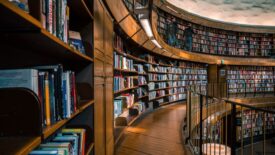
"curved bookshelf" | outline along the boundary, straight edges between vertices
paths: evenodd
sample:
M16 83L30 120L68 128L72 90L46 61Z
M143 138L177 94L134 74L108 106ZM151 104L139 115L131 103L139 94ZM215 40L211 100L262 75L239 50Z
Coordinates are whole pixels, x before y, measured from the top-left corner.
M273 56L274 48L274 34L261 33L249 33L229 31L221 29L217 29L209 27L206 27L202 25L187 21L183 19L177 18L176 20L177 29L173 30L176 31L176 36L175 42L180 44L182 46L175 45L176 48L186 49L183 44L187 44L184 39L184 33L188 26L192 26L192 47L191 52L195 52L216 55L230 56L251 57L268 57ZM177 17L160 9L157 10L158 16L158 33L166 43L168 39L166 35L167 30L169 21Z

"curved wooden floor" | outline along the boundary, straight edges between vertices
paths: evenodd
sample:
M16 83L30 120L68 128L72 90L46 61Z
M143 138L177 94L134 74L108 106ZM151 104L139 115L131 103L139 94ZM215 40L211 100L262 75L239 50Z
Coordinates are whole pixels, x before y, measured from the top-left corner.
M116 155L185 155L190 154L184 146L182 142L181 128L181 124L185 116L186 109L186 105L182 103L177 103L179 104L175 104L163 107L151 113L146 116L140 121L133 126L127 128L125 133L119 144L118 148L116 150Z

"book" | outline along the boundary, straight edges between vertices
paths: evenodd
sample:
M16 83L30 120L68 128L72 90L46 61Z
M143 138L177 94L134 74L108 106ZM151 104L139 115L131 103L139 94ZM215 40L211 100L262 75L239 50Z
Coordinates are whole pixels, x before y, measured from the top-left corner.
M28 13L29 13L29 11L28 0L8 0L18 7L24 11Z
M23 88L27 88L31 90L37 95L38 95L38 70L34 69L12 69L8 70L0 70L0 88L17 88L21 87Z
M30 152L29 155L59 155L58 150L34 150Z
M79 138L79 144L78 148L79 152L78 151L79 155L85 155L85 145L86 137L85 139L86 135L86 131L85 129L77 128L64 128L66 129L62 129L61 134L64 135L77 135Z
M49 143L41 144L39 145L38 149L41 150L48 150L57 149L60 154L68 155L72 155L73 154L73 150L71 144L67 142L47 142Z
M79 140L77 135L66 135L58 134L57 136L53 138L52 142L66 142L70 143L72 147L72 150L73 154L71 155L78 155L78 152L80 148L79 147Z
M69 44L82 53L85 54L85 50L81 37L80 33L75 31L70 30L69 33Z

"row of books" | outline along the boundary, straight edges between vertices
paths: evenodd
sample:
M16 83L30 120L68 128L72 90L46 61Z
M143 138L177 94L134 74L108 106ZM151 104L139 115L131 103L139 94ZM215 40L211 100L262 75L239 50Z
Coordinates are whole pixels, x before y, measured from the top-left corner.
M272 87L258 87L260 88L254 87L256 88L229 88L228 91L230 93L263 93L274 92L274 88Z
M231 74L227 75L227 79L232 79L232 80L236 79L251 80L262 80L262 81L266 80L270 80L271 78L271 81L274 77L275 76L271 73L273 72L271 72L267 74L256 74L258 73L254 74Z
M43 27L51 33L56 36L62 40L66 43L68 42L69 24L69 8L67 5L67 0L50 0L46 1L42 1L42 9L40 13L41 13L41 22Z
M135 71L134 64L133 65L133 60L131 59L129 59L121 55L118 55L115 51L114 53L114 68L118 69L122 69L126 70Z
M156 91L152 91L148 93L149 99L150 100L154 99L158 97L165 96L165 90L158 90Z
M193 33L192 37L193 41L193 46L192 51L200 52L205 53L209 53L223 55L256 56L271 56L272 51L274 43L272 34L264 34L246 33L242 33L206 27L204 26L191 23L182 19L177 18L177 21L174 23L178 26L174 27L176 33L175 41L171 43L170 35L166 32L168 32L168 24L171 19L174 18L173 15L171 15L162 11L158 11L159 16L158 21L158 31L165 41L175 47L185 49L185 39L184 32L188 25L192 27ZM256 53L248 53L250 45L260 45L261 50ZM246 49L239 49L234 47L244 48ZM263 45L269 45L267 46L261 46ZM229 47L228 44L231 44ZM235 44L233 47L232 44ZM251 48L255 48L253 46Z
M57 135L48 142L40 144L37 148L29 153L29 155L62 155L85 155L86 147L85 149L86 137L86 131L85 129L77 128L65 128L60 131Z
M168 80L168 76L165 74L155 74L149 73L148 76L149 81L157 81L164 80Z
M147 90L145 88L141 87L137 89L136 90L138 99L139 98L140 98L147 95Z
M138 85L143 85L147 84L147 80L146 80L145 76L138 76Z
M131 93L126 93L128 94L123 94L118 97L117 96L114 100L114 116L115 118L119 116L126 110L134 105L134 103L135 95Z
M273 88L274 86L274 84L266 83L231 83L227 86L229 86L229 88L255 88L260 87L258 88L262 87L266 87Z
M167 86L167 82L150 82L149 85L149 90L159 89L162 88L166 88Z
M113 41L114 47L115 49L120 51L124 51L124 46L122 38L118 35L114 35L114 37Z
M260 111L252 110L243 110L243 112L238 112L237 117L241 118L241 126L240 125L237 129L237 139L240 140L242 139L240 138L248 138L252 136L252 132L253 134L253 136L257 136L265 134L270 134L275 132L275 127L274 114L268 113L264 113ZM275 109L272 107L267 108L267 109L271 110Z
M137 84L137 76L129 76L115 75L114 78L114 92L115 92L125 89L135 87Z
M43 0L38 3L41 3L41 8L40 13L41 17L40 21L43 27L44 28L49 32L74 48L84 54L85 54L85 49L79 32L69 30L69 14L70 10L68 6L67 5L67 0L49 0L45 1ZM23 10L28 13L30 13L28 0L8 0Z
M41 102L41 111L43 126L48 126L62 119L69 118L71 117L71 114L75 112L77 108L77 101L76 88L75 73L71 71L63 71L63 67L60 65L53 65L51 66L37 66L32 68L24 69L20 69L0 70L0 88L16 88L20 87L27 88L33 91L39 98Z
M142 64L134 64L134 67L138 73L143 74L145 74L146 73L144 69Z
M168 97L169 102L172 102L186 99L186 94L174 94L176 95L172 95Z

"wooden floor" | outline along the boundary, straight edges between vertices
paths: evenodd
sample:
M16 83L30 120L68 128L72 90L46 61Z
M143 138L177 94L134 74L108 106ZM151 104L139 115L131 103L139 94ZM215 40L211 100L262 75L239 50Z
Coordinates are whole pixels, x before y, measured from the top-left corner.
M125 134L123 138L119 144L118 148L116 148L116 155L187 155L191 154L187 152L182 142L181 128L181 124L185 116L186 108L185 104L176 104L163 107L149 114L145 117L139 122L135 125L127 128Z

